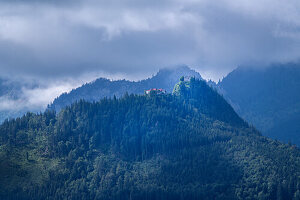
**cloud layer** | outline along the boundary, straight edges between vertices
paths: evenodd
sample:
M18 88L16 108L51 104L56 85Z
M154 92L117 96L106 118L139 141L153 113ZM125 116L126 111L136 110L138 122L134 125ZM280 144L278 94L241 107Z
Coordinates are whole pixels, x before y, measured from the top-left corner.
M182 64L187 64L204 71L219 72L223 70L227 71L239 65L258 64L264 64L272 62L282 62L298 60L300 55L300 5L299 1L269 0L238 1L230 0L211 1L207 0L189 0L185 1L173 0L148 1L144 0L114 0L110 1L96 0L75 1L65 0L46 0L42 1L32 0L19 0L11 2L7 0L0 3L0 70L2 74L18 74L50 78L78 76L87 72L95 72L133 74L152 73L161 67Z
M22 87L17 98L8 94L0 97L0 112L27 110L36 111L41 110L57 96L61 93L81 84L101 76L113 78L141 79L150 76L156 72L159 68L182 64L186 64L199 71L206 78L218 79L237 66L246 65L260 66L275 62L285 62L298 61L300 56L300 2L296 0L285 1L281 0L221 0L217 1L205 0L112 0L108 1L97 0L3 0L0 3L0 74L21 83L24 77L37 81L39 87Z

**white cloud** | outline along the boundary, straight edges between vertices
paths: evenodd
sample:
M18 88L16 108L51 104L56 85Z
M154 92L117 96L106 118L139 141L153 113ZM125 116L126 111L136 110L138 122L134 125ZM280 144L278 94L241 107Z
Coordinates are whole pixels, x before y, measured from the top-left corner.
M21 94L19 94L18 98L15 98L9 95L5 95L0 97L0 111L30 111L34 112L43 111L50 102L56 97L62 93L71 90L74 86L67 83L66 83L62 85L53 85L46 88L36 88L32 89L24 88L22 89Z
M76 1L48 1L42 2L33 1L5 1L0 4L0 60L1 58L0 69L2 73L11 73L32 75L46 77L78 76L89 71L104 71L108 73L149 73L154 71L159 67L174 65L184 63L210 72L217 71L223 67L225 72L239 65L255 63L264 63L298 60L300 55L299 37L300 33L300 3L294 0L290 1L278 0L243 0L239 1L229 0L212 1L206 0L195 0L181 1L177 0L149 1L126 0L98 1L94 0Z
M21 1L7 1L0 2L0 72L14 78L18 76L27 76L42 82L41 87L32 89L24 87L18 100L7 95L0 97L0 111L13 108L17 110L37 108L42 109L58 95L96 77L103 76L115 79L126 78L138 80L154 74L161 67L183 64L187 64L200 71L205 78L217 80L238 65L262 65L274 62L298 61L300 54L300 2L295 0L288 1L280 0L222 0L218 1L202 0L188 0L184 1L176 0L113 0L109 1L99 0L82 0L42 1L33 0Z
M144 75L139 76L138 78L129 76L121 73L117 73L111 74L103 72L95 72L93 73L89 73L83 74L77 78L65 78L61 80L50 79L42 81L34 80L33 77L16 77L12 80L7 80L7 82L2 83L4 87L7 83L7 87L12 88L6 95L0 96L0 112L4 112L17 113L19 112L24 113L28 111L37 112L44 111L48 104L51 104L53 100L61 94L65 92L69 92L73 89L78 87L85 83L91 82L99 77L106 77L112 80L118 80L126 78L130 78L132 80L140 80L150 76L150 74ZM22 85L23 82L23 87L19 89L18 85Z

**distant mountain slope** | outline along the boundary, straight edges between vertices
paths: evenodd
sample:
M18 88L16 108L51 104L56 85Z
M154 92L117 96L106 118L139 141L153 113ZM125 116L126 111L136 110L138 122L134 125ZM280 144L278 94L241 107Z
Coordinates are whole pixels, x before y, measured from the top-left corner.
M285 145L262 136L254 129L248 126L219 94L206 85L204 81L191 79L191 82L182 81L175 86L174 95L125 95L121 98L104 99L95 103L80 101L65 108L57 115L50 111L40 114L29 114L15 120L7 121L0 126L0 199L94 199L137 200L141 199L156 200L175 200L218 199L222 200L247 199L300 199L300 150L292 146Z
M100 78L90 83L85 84L82 86L73 90L69 93L65 93L56 98L50 106L51 109L58 111L68 105L70 105L76 101L83 99L90 102L99 100L104 97L111 97L115 96L120 97L126 93L126 92L136 94L143 94L145 90L152 88L164 88L168 93L172 92L174 86L177 82L181 76L192 76L197 78L201 78L200 74L186 66L175 67L177 68L164 69L160 70L156 75L150 78L141 81L135 82L124 80L112 81L104 78Z
M264 135L286 142L291 142L300 145L300 64L289 64L287 65L277 65L262 69L246 68L239 68L228 74L218 85L224 95L233 106L238 113L246 120L251 123L263 132Z

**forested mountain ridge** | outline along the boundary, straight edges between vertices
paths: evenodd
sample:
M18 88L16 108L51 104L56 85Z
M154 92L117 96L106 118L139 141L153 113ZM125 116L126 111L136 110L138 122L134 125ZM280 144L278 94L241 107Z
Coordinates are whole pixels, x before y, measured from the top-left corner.
M70 105L76 101L83 99L90 101L97 101L105 97L112 97L115 95L119 98L127 92L131 93L142 94L145 89L154 88L163 88L170 92L172 91L174 85L181 75L194 76L197 78L201 78L200 74L191 69L186 66L179 66L177 67L161 69L155 76L144 80L135 82L124 80L112 81L105 78L100 78L92 82L75 89L68 93L64 93L57 97L51 105L51 109L58 111L66 106ZM37 93L33 90L44 90L47 95L47 89L51 89L51 84L50 84L36 80L32 80L23 78L11 77L0 77L0 124L6 119L19 117L28 112L44 112L46 105L42 102L36 101L32 95ZM53 101L49 96L49 103Z
M294 144L300 145L300 122L300 68L300 64L286 64L284 65L273 65L262 69L252 68L239 68L228 74L217 86L221 88L221 92L224 96L231 104L239 115L259 129L265 135L286 142L291 142Z
M70 105L76 101L83 99L90 102L97 101L105 97L112 97L114 96L119 97L123 96L126 92L136 94L143 94L145 90L152 88L161 88L165 89L168 93L172 92L174 86L177 82L181 76L191 76L196 78L201 79L201 75L197 72L193 70L186 66L177 66L179 67L161 69L156 75L150 78L143 80L135 82L134 81L122 80L112 81L108 79L104 78L100 78L90 83L85 84L78 88L74 89L70 93L65 93L56 98L50 106L50 110L51 109L58 111L66 106Z
M192 78L190 81L180 81L174 89L174 94L158 95L125 95L121 98L104 99L94 103L79 101L63 109L56 115L54 111L49 110L42 114L28 114L24 117L4 122L0 127L0 196L3 199L179 199L300 199L300 151L293 146L285 145L262 136L240 118L223 98L203 81Z

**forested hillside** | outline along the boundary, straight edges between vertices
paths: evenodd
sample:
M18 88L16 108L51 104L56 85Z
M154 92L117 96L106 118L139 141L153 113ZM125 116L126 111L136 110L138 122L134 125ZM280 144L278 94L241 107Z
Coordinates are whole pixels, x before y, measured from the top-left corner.
M50 106L50 110L51 109L58 111L66 106L70 105L76 101L83 99L90 102L97 101L105 97L112 97L114 96L119 97L123 96L126 92L136 94L144 94L144 91L153 88L161 88L165 89L168 93L172 92L174 86L177 82L181 76L190 76L195 77L201 79L200 74L186 66L177 66L179 67L161 69L156 75L150 78L143 80L135 82L134 81L122 80L112 81L104 78L100 78L90 83L85 84L78 88L74 89L70 93L65 93L56 98Z
M175 86L173 95L125 95L121 98L104 99L94 103L79 101L65 108L57 114L49 110L42 114L28 114L21 118L4 122L0 127L0 199L139 199L266 199L300 199L300 152L296 147L282 144L262 136L253 127L249 127L234 111L226 101L202 81L193 78L189 81L181 81Z
M278 139L286 143L291 142L294 144L300 145L300 84L300 64L287 64L285 65L276 65L261 69L251 68L239 68L233 71L220 82L218 86L222 89L222 93L235 109L238 114L250 123L262 131L263 135Z

